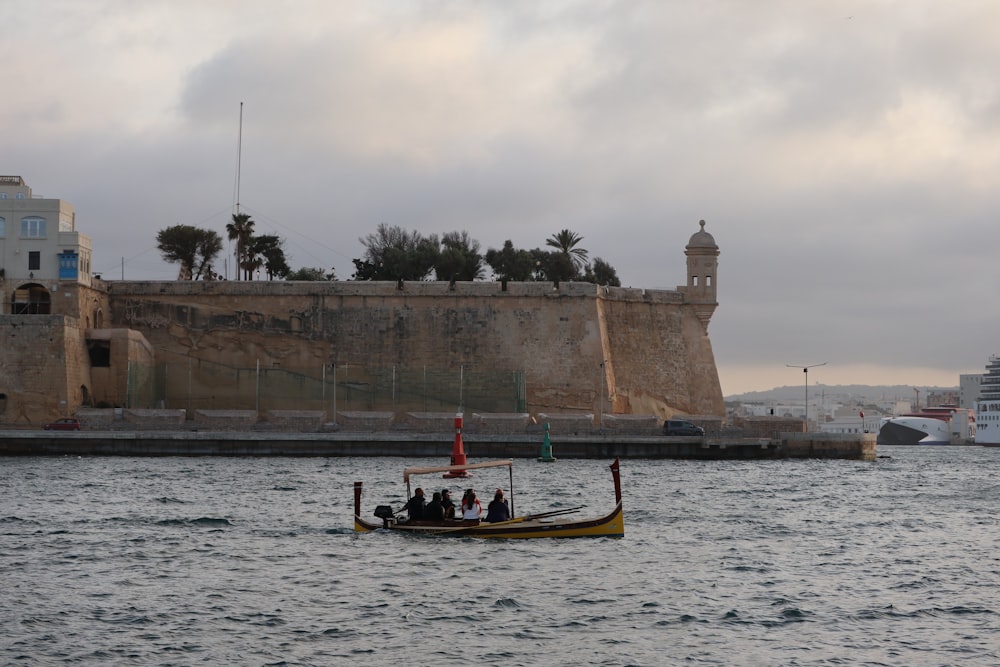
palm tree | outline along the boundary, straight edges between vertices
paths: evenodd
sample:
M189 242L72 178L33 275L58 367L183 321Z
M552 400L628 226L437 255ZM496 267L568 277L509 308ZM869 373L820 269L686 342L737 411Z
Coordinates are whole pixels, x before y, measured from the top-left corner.
M226 227L229 241L236 240L236 280L240 275L240 268L244 269L244 279L249 279L252 271L245 266L250 243L253 237L254 222L248 214L242 213L233 213L231 222Z
M557 249L571 260L578 273L586 265L588 258L588 251L584 249L575 247L583 240L583 237L567 229L565 229L546 240L546 245Z

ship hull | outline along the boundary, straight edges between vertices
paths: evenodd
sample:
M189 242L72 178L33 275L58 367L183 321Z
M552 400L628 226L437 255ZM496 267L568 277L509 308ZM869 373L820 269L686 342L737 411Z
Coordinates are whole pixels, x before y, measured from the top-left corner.
M906 417L900 417L887 420L880 429L877 438L877 445L893 446L898 445L949 445L951 441L950 426L947 422L934 418Z

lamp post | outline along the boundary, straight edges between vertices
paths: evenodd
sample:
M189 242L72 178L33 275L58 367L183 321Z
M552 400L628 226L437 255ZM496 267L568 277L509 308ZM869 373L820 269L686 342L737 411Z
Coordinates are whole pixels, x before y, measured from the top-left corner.
M811 368L827 365L827 361L822 363L804 366L798 365L786 364L786 367L801 368L805 376L805 426L807 432L809 427L808 420L808 370Z

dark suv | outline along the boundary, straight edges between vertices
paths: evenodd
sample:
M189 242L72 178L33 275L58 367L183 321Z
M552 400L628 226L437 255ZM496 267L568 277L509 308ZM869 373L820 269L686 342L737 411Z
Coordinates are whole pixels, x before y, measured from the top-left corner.
M694 424L690 421L684 420L671 419L664 422L663 429L664 434L670 436L704 436L705 432L703 428Z

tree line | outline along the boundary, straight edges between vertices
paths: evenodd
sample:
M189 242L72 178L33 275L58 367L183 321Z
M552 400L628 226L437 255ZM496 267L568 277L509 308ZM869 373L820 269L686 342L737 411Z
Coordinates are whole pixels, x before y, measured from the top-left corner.
M489 268L494 279L502 281L547 281L551 282L580 281L619 287L620 282L614 267L599 257L590 260L588 251L580 247L583 237L565 228L545 240L545 248L519 249L508 239L500 249L491 248L481 254L480 244L465 231L426 235L381 223L373 233L359 239L364 248L363 257L352 259L355 270L351 280L421 281L431 279L450 282L484 280ZM274 235L255 235L252 216L236 212L226 227L228 239L235 242L237 279L252 280L264 274L267 280L336 280L335 271L305 266L293 272L287 263L281 238ZM157 235L158 248L166 261L180 264L179 279L207 280L220 278L213 265L222 250L222 237L214 231L187 225L176 225L160 230Z

